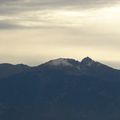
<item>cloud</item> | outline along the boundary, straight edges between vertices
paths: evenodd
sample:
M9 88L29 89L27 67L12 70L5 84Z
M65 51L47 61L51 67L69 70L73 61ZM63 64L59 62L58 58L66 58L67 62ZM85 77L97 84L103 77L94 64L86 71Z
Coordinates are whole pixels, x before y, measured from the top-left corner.
M107 61L111 59L113 61L120 60L120 55L118 54L120 42L120 36L119 38L120 32L120 5L119 0L0 0L0 38L1 36L0 43L0 55L3 60L3 62L7 62L12 61L17 63L22 59L21 61L32 64L34 58L37 60L36 63L39 63L41 59L44 60L52 59L58 57L73 57L77 58L81 56L81 58L86 56L90 56L96 59L105 60Z
M89 21L89 16L93 15L93 17L95 17L93 13L93 11L97 10L97 9L111 5L115 4L119 2L118 0L73 0L75 1L71 0L0 0L0 29L18 28L30 28L49 27L81 27L81 25L87 18ZM94 8L96 9L92 11L90 10L89 10L89 14L85 11L89 9L92 8Z
M0 27L1 29L6 28L6 30L8 25L8 28L38 28L63 27L76 28L87 29L92 28L94 32L95 31L107 33L111 32L113 33L119 31L119 27L118 26L120 25L119 20L120 22L120 15L119 17L120 11L120 7L118 4L118 6L107 8L96 9L84 10L78 10L56 9L56 8L52 10L53 9L45 10L47 9L41 10L37 10L23 11L19 13L12 14L6 15L0 15Z
M0 29L10 29L18 27L19 26L15 26L15 25L3 22L0 22Z
M73 0L75 1L71 0L0 0L0 14L4 13L2 14L14 13L23 11L32 10L48 9L61 8L79 8L77 9L83 8L81 9L86 8L84 9L91 8L102 7L115 4L119 2L119 0Z

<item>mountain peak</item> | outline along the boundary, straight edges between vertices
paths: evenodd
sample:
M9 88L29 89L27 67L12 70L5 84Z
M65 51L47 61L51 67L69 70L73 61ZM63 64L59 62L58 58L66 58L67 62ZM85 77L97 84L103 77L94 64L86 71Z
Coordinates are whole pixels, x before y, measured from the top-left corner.
M89 57L85 57L81 62L82 65L91 66L96 62Z
M92 58L88 57L85 57L85 59L84 57L82 61L93 61Z
M53 60L52 60L47 63L48 65L57 66L61 65L64 66L72 66L72 65L69 61L69 59L61 58Z

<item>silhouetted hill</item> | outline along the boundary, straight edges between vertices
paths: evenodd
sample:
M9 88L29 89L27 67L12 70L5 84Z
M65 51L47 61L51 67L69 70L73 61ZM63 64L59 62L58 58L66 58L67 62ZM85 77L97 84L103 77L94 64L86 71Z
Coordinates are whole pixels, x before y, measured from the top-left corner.
M95 61L88 57L79 62L73 59L66 59L62 58L50 61L46 63L36 67L31 68L27 67L29 69L18 72L16 74L12 74L6 78L0 80L0 120L102 120L119 120L120 118L120 87L120 71L112 68L101 63Z
M6 63L2 64L0 64L0 79L6 78L12 75L14 75L21 72L25 71L30 70L30 67L26 65L20 64L14 65Z

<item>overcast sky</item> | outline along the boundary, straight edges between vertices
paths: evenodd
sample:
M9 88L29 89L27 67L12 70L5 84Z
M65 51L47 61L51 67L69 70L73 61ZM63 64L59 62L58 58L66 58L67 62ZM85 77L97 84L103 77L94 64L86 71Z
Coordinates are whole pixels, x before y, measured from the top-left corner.
M91 57L95 60L100 61L117 68L120 68L120 53L119 55L120 49L120 4L119 0L0 0L0 63L7 62L16 64L17 63L23 63L33 65L37 65L51 59L60 58L58 57L73 58L80 60L87 56Z

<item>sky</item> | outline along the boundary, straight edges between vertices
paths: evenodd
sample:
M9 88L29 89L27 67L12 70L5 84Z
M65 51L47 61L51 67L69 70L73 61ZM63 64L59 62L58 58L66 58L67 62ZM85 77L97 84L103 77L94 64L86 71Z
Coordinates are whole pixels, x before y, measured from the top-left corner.
M30 65L37 65L47 61L51 59L62 58L73 58L79 60L87 56L88 56L97 61L99 61L116 68L120 69L120 53L119 55L120 47L120 0L0 0L0 63L10 63L17 64L22 63Z

